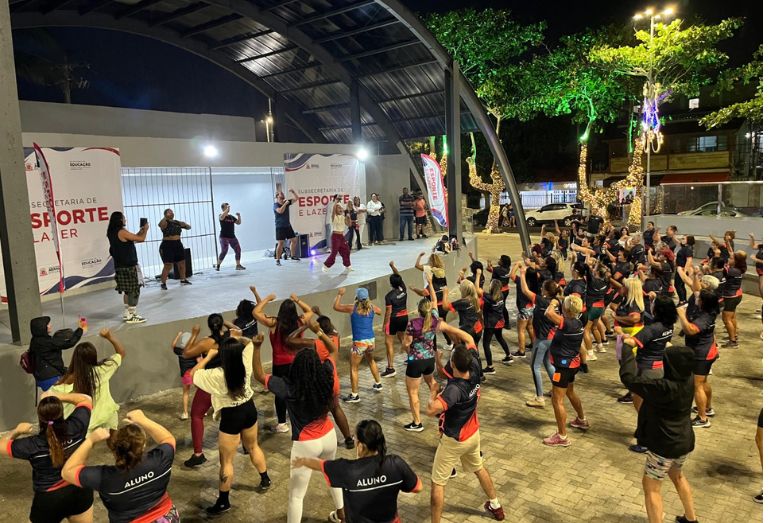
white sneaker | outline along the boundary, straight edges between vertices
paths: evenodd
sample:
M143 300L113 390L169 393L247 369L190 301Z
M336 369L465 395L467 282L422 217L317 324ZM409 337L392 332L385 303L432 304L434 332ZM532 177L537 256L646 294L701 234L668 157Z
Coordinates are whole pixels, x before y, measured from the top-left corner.
M288 423L277 423L277 424L271 427L269 431L276 433L285 433L289 432L290 429Z
M179 419L182 420L187 420L189 417L187 412L183 412L179 415Z
M598 358L595 354L594 350L589 350L587 356L587 361L594 361L598 360Z
M597 349L599 353L606 353L607 351L607 346L600 344Z
M328 266L322 265L322 271L323 273L327 273L329 270Z
M134 314L128 319L124 321L129 324L138 324L143 323L147 321L145 318L140 316L136 314Z
M351 265L347 267L346 266L343 272L348 273L353 272L354 270Z

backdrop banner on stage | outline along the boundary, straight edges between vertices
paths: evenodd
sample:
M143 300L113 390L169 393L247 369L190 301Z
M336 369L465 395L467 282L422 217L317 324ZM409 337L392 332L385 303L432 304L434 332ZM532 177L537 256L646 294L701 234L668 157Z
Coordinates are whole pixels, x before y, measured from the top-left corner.
M331 197L335 194L342 194L342 202L344 206L356 196L361 198L362 204L366 205L365 167L355 156L339 154L310 154L286 153L284 159L284 190L286 197L290 198L289 189L294 189L300 200L289 208L292 228L299 234L308 234L311 249L319 247L325 240L325 232L326 216Z
M447 228L447 197L439 164L435 159L426 154L421 154L423 166L425 181L428 192L428 197L431 208L431 213L438 222L441 227Z
M58 292L60 283L59 262L51 231L58 229L61 265L64 269L64 288L71 289L111 280L114 276L114 266L110 255L106 232L110 214L114 211L123 211L120 154L118 148L86 147L69 148L41 148L48 166L56 216L56 228L52 228L40 172L35 152L31 149L25 149L25 169L30 207L30 221L33 233L39 288L41 295ZM0 265L0 295L5 302L7 297L3 271Z

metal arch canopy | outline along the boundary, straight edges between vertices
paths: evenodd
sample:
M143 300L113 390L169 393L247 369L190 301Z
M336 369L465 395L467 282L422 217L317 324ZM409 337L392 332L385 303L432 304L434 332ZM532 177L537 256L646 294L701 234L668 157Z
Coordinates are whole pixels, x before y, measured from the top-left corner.
M496 134L485 109L476 95L474 90L464 75L460 74L461 84L458 88L461 97L468 107L491 149L495 160L498 164L515 210L522 246L525 252L529 252L530 243L529 232L514 175L506 154ZM376 0L378 4L390 12L393 16L399 20L423 43L445 70L449 68L451 63L451 58L447 52L428 29L413 13L397 0Z
M81 14L77 11L54 9L44 13L23 11L12 14L13 28L26 28L52 26L73 27L91 27L132 33L161 41L191 52L204 58L239 77L267 96L283 101L285 115L311 139L317 142L326 142L324 136L279 89L273 89L260 77L202 41L194 38L184 38L182 33L160 26L152 26L129 16L119 16L97 13L93 8ZM350 88L357 80L341 59L332 55L329 51L303 31L271 12L271 7L261 8L246 0L202 0L207 4L231 11L232 15L250 19L285 37L294 44L308 52L333 77ZM511 195L520 229L522 244L526 251L529 245L529 235L511 167L483 106L476 96L473 89L464 77L460 74L460 85L456 86L460 96L465 102L491 148ZM446 71L451 67L451 59L448 54L417 17L397 0L373 0L365 5L377 4L399 21L425 46ZM359 89L359 103L371 116L390 142L410 158L413 177L422 190L427 191L420 175L421 169L407 149L398 131L383 109L369 95L365 89ZM99 0L101 6L112 0ZM351 5L346 10L356 9Z
M190 52L207 60L239 77L267 97L283 101L282 111L310 139L318 143L327 142L324 137L302 114L296 107L254 73L232 61L226 59L224 55L211 51L206 45L193 39L183 38L175 31L158 26L153 27L126 17L117 19L110 15L93 12L82 16L74 12L54 12L45 15L34 12L15 13L12 17L13 29L26 29L42 27L84 27L111 30L129 33L154 39L174 46Z

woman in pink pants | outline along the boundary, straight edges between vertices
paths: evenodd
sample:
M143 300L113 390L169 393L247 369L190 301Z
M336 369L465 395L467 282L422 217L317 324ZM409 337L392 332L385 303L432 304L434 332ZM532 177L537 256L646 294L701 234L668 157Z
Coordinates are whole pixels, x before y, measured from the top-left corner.
M331 226L332 226L331 245L331 251L322 268L323 272L327 272L334 264L338 253L341 255L345 271L348 272L352 270L350 260L350 248L345 239L345 233L350 225L350 220L349 216L345 215L342 205L338 203L333 206Z

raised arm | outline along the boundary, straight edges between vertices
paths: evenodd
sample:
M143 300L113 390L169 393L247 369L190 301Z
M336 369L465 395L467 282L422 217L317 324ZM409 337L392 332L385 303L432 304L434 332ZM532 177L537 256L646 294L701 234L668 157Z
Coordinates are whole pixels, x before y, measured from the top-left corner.
M125 359L126 353L123 345L117 337L107 328L103 328L99 333L101 337L105 339L111 343L115 351L115 353L120 354L121 358Z
M265 384L265 377L266 377L261 360L261 347L264 340L264 335L260 333L252 339L254 350L254 354L252 360L252 368L255 379L260 383Z
M476 291L476 292L479 297L483 296L483 290L480 283L482 274L482 269L477 269L475 276L474 284Z
M697 326L689 321L686 316L686 308L682 306L683 307L677 307L676 311L679 318L682 329L686 335L690 335L691 336L696 334L701 331Z
M171 432L161 425L147 417L140 408L127 413L126 418L128 421L142 428L153 440L157 445L164 444L169 444L175 447L177 442Z
M393 274L399 274L399 272L394 262L395 261L390 261L389 264L389 266Z
M118 233L118 238L125 241L130 241L138 243L144 242L146 238L149 228L149 224L146 223L136 234L132 233L126 229L121 229Z
M307 338L302 337L302 335L309 327L306 325L297 329L290 334L286 339L287 345L291 350L296 351L305 348L315 348L315 343L313 339Z
M424 252L421 252L417 257L414 267L418 270L420 271L424 271L424 266L421 262L422 258L425 254Z
M206 365L218 354L218 350L213 347L206 352L206 356L202 358L197 362L195 367L190 370L190 378L193 379L196 372L205 369Z
M431 301L431 306L434 310L438 308L438 304L437 297L433 284L432 279L428 279L428 290Z
M561 233L561 231L558 224L558 220L554 220L555 231L556 235L560 237Z
M344 287L339 289L334 301L333 309L338 312L347 313L349 314L353 312L355 306L351 304L342 304L341 301L342 296L345 294L346 289Z
M533 291L529 289L526 279L526 270L524 266L517 264L519 268L519 281L516 283L521 286L521 291L527 298L531 302L535 302L536 295Z
M253 318L263 325L269 328L274 328L277 322L276 318L265 315L263 311L266 305L272 301L276 299L276 295L272 293L262 301L258 302L252 313Z
M758 249L759 243L756 241L754 233L749 233L750 241L751 239L751 243L750 245L751 249L756 250Z
M255 298L255 303L257 303L258 304L261 300L260 296L255 286L253 286L253 285L249 287L251 291Z
M303 313L300 319L304 321L310 320L313 316L313 312L311 307L300 299L296 294L292 293L289 298L295 303L302 309Z
M80 486L79 475L81 469L87 465L88 458L92 449L96 443L107 440L110 436L110 432L104 428L97 428L90 434L64 464L61 473L62 479L71 484Z
M556 308L559 303L557 299L552 299L548 307L545 312L545 317L553 324L558 326L561 322L562 318L558 312L556 312Z

